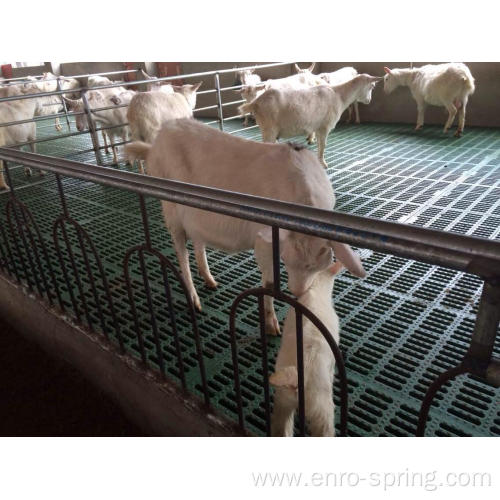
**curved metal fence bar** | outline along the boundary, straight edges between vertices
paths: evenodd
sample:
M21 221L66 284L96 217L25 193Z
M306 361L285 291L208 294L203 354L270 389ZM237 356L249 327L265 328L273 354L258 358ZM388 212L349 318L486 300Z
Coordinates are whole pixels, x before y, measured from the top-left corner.
M43 297L44 291L51 306L53 303L53 296L45 272L38 246L40 246L43 254L44 263L48 270L53 288L61 306L62 302L59 289L48 253L46 244L42 236L38 226L31 212L26 205L17 198L16 193L9 169L8 163L4 161L5 165L5 172L10 188L9 198L6 204L6 214L12 237L14 240L25 271L25 278L30 288L30 282L26 270L23 257L19 247L12 222L12 213L14 213L18 232L21 236L26 255L27 255L39 295ZM2 227L2 234L7 247L12 264L17 276L17 271L12 256L7 238ZM38 244L36 243L31 227L34 230ZM41 283L40 281L37 270L41 275ZM5 255L3 248L2 249L2 255ZM30 255L33 251L34 258Z
M167 375L164 361L157 316L152 299L152 291L144 254L154 257L160 265L163 290L168 309L180 380L183 389L187 391L187 386L184 367L184 362L177 325L175 309L173 304L172 291L168 272L172 273L174 279L181 287L189 313L195 345L196 354L201 383L205 404L209 405L210 401L205 367L203 358L202 347L194 306L189 293L180 273L168 258L152 246L147 213L144 197L140 194L139 199L144 231L145 243L131 248L126 252L123 261L123 271L130 307L134 322L139 349L143 363L149 367L144 341L144 335L138 319L130 267L131 259L134 254L138 255L143 288L145 292L147 304L160 372L164 379Z
M60 227L76 281L90 330L94 330L90 312L86 298L83 285L73 251L67 233L67 226L71 226L77 234L78 244L84 263L98 315L102 333L109 340L109 329L105 320L100 297L97 290L95 273L91 265L87 248L89 249L97 268L110 314L112 319L113 327L121 352L125 352L123 340L107 278L98 251L88 233L77 221L70 216L67 205L60 176L56 174L56 178L63 214L56 219L53 228L54 243L74 310L76 316L80 320L79 308L70 282L66 264L59 244L58 231ZM61 307L64 311L64 304L60 298Z
M72 153L82 155L93 151L97 165L115 165L117 161L105 162L102 150L108 152L108 148L99 144L98 130L105 131L128 125L128 123L114 126L105 126L98 127L99 120L98 113L104 111L117 108L128 107L128 103L96 108L91 108L85 94L90 90L96 90L126 88L134 88L139 85L164 84L181 79L205 78L214 77L214 88L198 91L197 95L213 95L213 105L208 105L193 109L193 113L212 110L216 113L216 119L208 124L218 124L223 131L225 121L239 119L238 114L227 118L224 115L224 110L245 101L243 100L233 100L229 102L223 102L221 95L225 91L242 89L241 85L233 85L221 88L219 76L234 73L246 69L262 69L289 66L294 62L279 62L219 70L170 76L117 82L91 87L83 85L75 89L62 89L61 82L65 78L88 78L92 76L100 76L133 73L138 73L141 69L87 74L83 75L70 75L40 80L26 80L26 83L57 81L57 90L45 92L12 95L0 98L0 102L12 102L26 99L60 97L66 94L79 94L83 102L84 110L77 112L68 112L66 103L63 98L56 102L43 103L43 106L56 106L60 104L63 109L63 113L56 113L8 122L0 123L0 127L9 127L34 122L40 122L55 118L57 134L6 146L15 147L31 146L41 143L45 143L64 138L90 134L92 145L91 149L79 148ZM85 115L88 123L88 129L71 133L71 117L75 117ZM58 121L61 116L65 118L69 133L61 133L62 129ZM20 85L14 81L5 85ZM118 146L127 143L122 141Z
M86 180L140 194L146 243L129 250L125 256L124 270L130 297L131 283L127 266L132 251L141 251L143 256L152 249L143 197L147 196L273 226L274 290L254 289L243 292L233 304L230 321L234 330L236 309L242 298L249 295L274 297L291 305L310 320L310 312L279 290L279 268L276 264L278 252L278 228L283 228L428 263L447 267L479 276L485 281L469 350L463 361L467 371L485 379L496 386L500 385L500 363L492 357L500 316L500 242L455 234L408 225L324 210L268 199L165 179L155 178L62 159L0 148L0 159L70 177ZM58 231L60 227L72 263L73 271L82 302L85 299L80 278L66 233L67 209L62 196L64 214L57 219L53 227L54 242L76 315L80 319L81 313L73 295L68 273L60 249ZM426 406L422 408L419 431L423 432L430 402L436 390L446 378L446 374L433 384L424 402ZM190 313L195 326L196 318L182 278L167 259L161 271L164 278L167 267L174 273L188 299ZM240 428L244 428L243 412L239 390L239 376L237 368L234 373ZM5 248L1 250L4 259L8 254L15 274L19 281L21 273L16 269L8 239L2 227ZM27 278L36 259L26 263L18 239L13 240ZM234 332L231 338L233 364L237 366L236 338ZM196 333L201 372L203 357ZM346 405L341 406L341 423L345 420ZM269 395L265 396L266 415L269 416ZM299 406L299 417L303 423L304 411L300 408L302 402ZM12 216L16 217L16 212L11 208L11 227L13 227ZM340 372L342 365L337 359L340 378L345 377ZM27 281L32 290L38 283ZM142 280L147 283L149 278L145 272ZM140 353L145 360L144 345ZM28 245L29 236L21 243ZM132 299L131 306L136 321L134 307ZM140 330L137 326L138 338L140 344ZM337 347L329 342L333 352ZM176 349L177 358L183 353ZM19 217L18 224L24 224ZM26 253L27 260L32 255ZM90 329L93 321L88 321ZM342 423L342 433L346 430Z
M299 382L298 388L299 394L299 428L301 435L305 435L305 427L304 374L303 357L299 355L301 346L302 326L302 316L306 317L319 331L328 344L335 358L340 386L341 411L340 420L340 435L345 436L347 432L348 402L347 375L341 351L325 325L308 309L295 299L282 292L261 287L247 290L238 295L230 308L229 329L231 341L236 401L238 409L239 425L242 431L245 431L243 407L239 371L236 329L236 316L239 304L246 298L253 296L259 299L259 315L261 323L261 344L265 347L265 336L262 335L263 297L268 296L289 304L298 313L296 317L297 347L297 354ZM264 373L265 379L262 384L265 389L266 413L269 399L269 383L266 369ZM263 362L268 363L267 350L263 347L264 351ZM268 434L270 429L268 425Z

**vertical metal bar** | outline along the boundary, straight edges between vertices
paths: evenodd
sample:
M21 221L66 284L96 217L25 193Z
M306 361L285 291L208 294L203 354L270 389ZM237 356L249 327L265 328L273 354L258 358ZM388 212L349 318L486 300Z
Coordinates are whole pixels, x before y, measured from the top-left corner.
M84 309L85 314L90 330L93 331L93 325L83 288L78 269L65 227L66 219L70 218L64 194L62 183L59 175L56 173L57 184L64 215L64 217L59 219L54 225L53 234L54 242L62 265L63 271L73 305L74 310L78 320L81 321L79 310L68 275L66 266L59 246L57 234L57 226L60 222L61 229L66 246L73 271Z
M235 300L231 308L230 315L230 326L229 330L231 345L234 384L235 396L237 407L239 426L242 432L245 430L243 410L243 406L241 390L241 386L239 370L237 346L235 323L235 318L238 304Z
M271 420L270 397L269 382L268 359L268 353L266 333L265 322L264 297L261 293L258 297L258 306L260 329L260 337L262 353L261 362L262 360L263 381L265 405L266 427L266 435L271 436Z
M81 323L81 317L77 301L74 294L72 285L70 281L69 276L63 256L59 245L57 233L57 228L60 223L63 227L65 222L61 219L59 219L54 223L53 230L53 238L54 244L63 273L63 275L65 282L70 298L77 321Z
M41 261L37 246L31 230L29 226L28 218L26 214L28 210L23 204L19 202L20 203L22 218L23 216L23 225L25 228L28 235L31 246L34 254L37 267L40 271L41 277L46 294L50 304L53 305L52 294L49 287ZM45 246L39 235L39 240L42 247ZM30 221L34 222L31 216ZM48 266L50 264L47 262Z
M500 278L494 282L485 281L483 287L474 329L467 357L483 364L485 369L491 358L497 334L500 318Z
M81 321L78 305L74 296L73 290L66 267L63 256L58 245L57 230L58 221L62 222L60 217L59 220L54 223L53 230L53 237L54 245L60 264L62 268L63 274L73 308L78 321ZM59 174L55 174L61 203L63 211L64 217L68 217L68 211L61 181ZM64 304L58 292L59 299L62 310L65 310Z
M151 250L152 248L150 232L149 228L149 224L145 202L145 198L143 195L139 195L139 198L141 214L146 245L147 249Z
M13 256L7 234L4 228L3 224L0 224L0 230L5 243L10 261L9 263L6 262L6 267L9 274L12 274L8 264L12 265L12 270L19 284L20 283L20 279L16 264ZM5 170L7 177L9 182L11 182L8 171L7 166L7 162L4 162ZM12 190L12 186L10 183L11 188Z
M279 226L272 226L272 241L273 263L273 286L274 294L280 294L280 253L279 230Z
M63 187L60 175L60 174L55 173L56 179L56 181L58 188L59 195L64 217L69 217L69 213L63 189Z
M71 127L69 117L68 115L66 103L63 98L63 94L60 94L60 98L62 103L69 132L70 130L71 132ZM60 79L58 76L57 81L57 87L58 91L62 91L61 82L60 84Z
M6 270L8 274L10 274L9 265L6 253L5 252L4 246L1 242L0 245L1 261L0 266L1 268ZM2 234L2 236L5 242L5 236L2 223L1 225L0 223L0 230Z
M87 116L89 130L90 132L94 150L97 164L99 165L103 164L100 148L98 136L93 118L86 94L86 91L82 91L82 101L84 105L84 109Z
M164 262L162 262L162 269L164 285L165 294L167 299L167 304L171 321L174 340L174 344L176 352L179 372L182 385L183 389L187 390L183 361L182 352L180 344L176 321L175 309L174 309L172 300L170 283L168 279L166 267Z
M143 282L150 314L152 331L155 343L159 366L162 377L165 378L165 366L163 356L163 352L161 346L155 311L154 308L148 274L144 257L144 251L141 247L139 251L139 259Z
M88 324L90 330L94 332L93 324L86 298L80 275L73 251L67 234L65 224L65 220L61 220L61 229L68 253L71 265L75 278L76 283L78 288L84 311ZM57 232L55 236L57 242ZM77 315L78 319L80 320L78 313Z
M216 91L216 98L218 109L218 113L219 127L221 131L224 131L224 120L222 102L221 96L220 87L219 73L215 73L214 78L215 85Z
M13 240L16 248L17 253L21 261L21 264L28 287L30 291L34 291L33 290L27 269L23 254L21 252L19 244L14 234L13 228L10 220L9 213L9 202L7 202L6 210L9 227L11 234ZM11 189L10 194L11 200L14 196L15 199L15 191L10 174L9 166L7 161L4 161L4 165L5 171L7 178L8 183ZM21 282L21 281L18 274L18 281Z
M297 362L298 384L298 397L299 403L298 407L299 419L299 428L300 436L305 436L305 398L304 375L304 364L303 341L303 321L302 312L296 309L295 308L296 322L296 330L297 352Z
M95 285L95 280L93 272L88 258L87 251L85 247L85 242L82 236L80 227L74 225L76 232L77 230L78 239L80 246L91 287L95 302L97 308L102 330L104 335L107 339L109 338L103 313L102 308L100 303L100 299Z
M130 305L138 342L139 349L141 356L142 361L146 367L147 365L147 358L145 350L142 332L139 322L133 294L131 282L128 269L129 269L129 260L132 253L130 250L126 255L124 259L124 273L127 289L128 296Z

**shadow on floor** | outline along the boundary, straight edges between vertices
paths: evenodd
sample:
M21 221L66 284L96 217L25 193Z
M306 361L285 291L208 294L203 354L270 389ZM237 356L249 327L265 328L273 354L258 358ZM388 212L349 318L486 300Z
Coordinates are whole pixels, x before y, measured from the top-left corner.
M28 341L0 319L0 436L146 436L142 430L127 419L120 409L112 400L84 378L81 374L68 364L51 357L37 345Z

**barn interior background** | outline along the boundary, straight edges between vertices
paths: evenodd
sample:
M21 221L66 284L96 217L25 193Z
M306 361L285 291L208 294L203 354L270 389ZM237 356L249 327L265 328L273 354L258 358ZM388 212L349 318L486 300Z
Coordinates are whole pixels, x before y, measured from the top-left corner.
M272 370L280 339L260 337L257 301L245 300L239 309L234 339L229 332L229 309L238 295L260 283L252 252L230 255L212 250L207 256L220 287L214 291L203 288L202 278L194 277L204 310L196 314L185 298L171 241L162 221L159 200L154 195L166 196L167 187L130 177L138 168L127 166L121 154L117 165L106 151L90 109L86 109L90 130L76 131L74 112L59 112L62 130L55 130L53 117L35 116L37 152L44 158L2 149L10 191L0 191L1 310L51 351L71 361L120 402L128 414L151 432L193 435L266 434L272 397L265 375ZM460 364L469 349L477 318L487 264L493 275L486 278L498 289L498 242L500 238L500 87L500 63L467 63L476 81L476 90L468 105L465 135L459 139L442 135L443 108L428 109L425 129L416 135L413 129L417 109L406 88L387 96L379 84L369 106L360 105L361 125L340 123L329 136L326 153L329 175L337 197L337 212L443 231L450 235L477 236L490 241L477 251L484 256L482 267L468 269L411 259L357 243L369 276L361 281L343 272L335 281L334 303L341 320L341 350L346 363L348 397L347 435L415 435L422 401L431 383L442 373ZM260 130L253 124L244 128L236 108L240 103L235 67L254 66L263 80L294 74L293 63L115 63L45 63L35 66L2 65L2 75L14 83L51 71L57 76L75 76L84 89L89 75L102 74L135 90L145 90L146 83L139 70L176 83L204 82L198 93L195 117L224 131L260 141ZM479 325L491 334L484 343L482 363L465 367L473 372L446 383L433 400L425 433L438 436L492 436L500 434L499 390L493 384L499 367L489 363L492 353L498 360L498 291L492 291L485 302L490 323ZM421 66L423 62L383 62L377 63L317 63L316 73L333 71L343 66L354 66L360 72L383 76L383 67ZM277 313L281 321L287 313L287 304L278 300ZM337 409L342 407L338 381L335 390ZM281 270L281 288L287 290L285 268ZM32 177L25 176L24 166L34 169ZM111 167L100 170L82 164ZM237 365L240 385L234 385ZM337 431L342 428L337 410ZM35 169L48 171L41 177ZM0 97L5 103L16 98Z

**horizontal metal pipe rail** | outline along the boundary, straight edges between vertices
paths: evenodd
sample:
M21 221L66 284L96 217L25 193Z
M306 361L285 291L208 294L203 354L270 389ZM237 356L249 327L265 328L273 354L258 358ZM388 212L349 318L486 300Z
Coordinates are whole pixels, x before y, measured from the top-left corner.
M160 77L140 80L136 80L128 82L121 82L89 87L82 87L74 89L48 92L32 94L19 95L0 98L0 102L4 102L8 101L51 96L90 90L97 90L120 87L125 87L143 84L149 84L159 82L167 82L182 79L187 79L213 76L216 74L234 73L244 69L261 69L273 67L278 67L293 64L289 62L284 63L275 63L238 68L214 71L175 75L175 76ZM228 87L227 89L234 88L232 87ZM203 92L210 92L208 91L200 91Z
M106 72L96 73L92 73L76 75L60 75L53 78L44 78L43 81L45 82L52 81L56 81L60 79L81 78L86 78L93 76L105 76L121 74L125 74L139 72L141 69L136 69L132 70L125 70ZM18 77L16 78L7 78L8 82L1 84L6 86L11 85L18 85L20 81L28 83L33 82L33 80L30 80L26 77ZM28 75L40 80L43 78L43 74L41 75Z
M126 87L141 84L150 84L154 82L162 83L180 79L184 79L213 76L223 74L234 73L246 69L256 69L278 67L293 64L289 62L281 62L221 70L149 79L115 83L93 87L80 87L76 89L57 90L49 92L41 92L33 94L24 94L0 98L0 102L9 102L26 99L56 96L109 88ZM223 103L221 99L221 93L230 90L242 89L241 85L221 87L217 76L215 88L197 92L197 95L214 94L217 100L216 104L193 109L194 114L205 111L217 110L218 119L207 123L210 124L218 123L220 128L223 129L224 120L236 120L238 116L224 118L224 109L245 102L244 100L240 100ZM67 113L66 104L60 100L65 112L42 116L38 116L28 119L0 123L0 127L5 127L40 121L65 117L69 128L71 116L88 115L88 122L92 122L91 117L99 112L117 108L128 107L128 104L121 104L96 108L85 107L85 111ZM6 146L13 147L19 147L90 133L97 164L102 165L103 161L99 151L106 148L99 147L99 140L96 135L97 131L110 129L128 125L128 123L121 125L97 128L94 123L90 123L91 129L79 132L64 134L58 134L48 138L34 140ZM67 78L78 78L94 76L100 76L139 72L141 70L126 70L119 71L67 76ZM50 81L60 81L61 77L42 80L45 82ZM56 106L58 103L46 103L45 106ZM34 83L30 79L26 83ZM85 150L79 152L89 152ZM230 131L234 133L238 131Z
M242 298L252 295L259 298L259 306L267 431L269 435L270 404L267 380L267 349L263 331L263 296L269 295L288 303L297 311L297 318L308 317L317 327L329 344L336 358L342 389L342 406L341 433L345 435L347 427L347 394L343 361L335 343L322 324L310 311L301 309L297 301L281 292L279 286L279 246L278 229L282 228L342 242L475 274L485 280L475 328L467 354L461 364L447 371L432 384L423 400L416 433L423 436L432 399L443 383L460 374L470 373L483 378L495 385L500 385L499 361L491 358L500 318L500 242L449 233L392 222L317 209L310 207L192 184L140 175L53 157L49 157L0 148L0 158L10 163L17 163L55 173L63 203L64 197L59 176L64 175L134 192L140 196L146 241L145 245L130 249L129 254L138 250L141 260L145 251L160 258L164 274L167 266L173 269L151 246L144 201L145 195L267 225L273 228L273 253L274 287L272 291L264 288L248 290L239 295L233 304L230 327L234 374L240 428L244 430L243 406L239 385L239 372L234 322L237 307ZM303 363L298 355L299 387L299 426L301 435L305 435L304 382ZM12 213L16 214L16 221L21 233L23 246L29 248L23 227L15 208L19 205L24 218L31 217L26 207L11 195L10 227L13 232ZM142 260L142 270L153 321L154 317L146 269ZM29 261L21 260L26 277L36 265L27 250ZM298 319L296 328L298 353L302 344L302 322ZM27 283L32 291L36 286L42 295L43 285L34 273L35 280ZM154 324L157 351L161 352L157 328ZM205 385L204 370L200 354L200 371ZM75 220L69 218L65 207L66 221L78 226ZM128 292L133 299L130 280L127 276ZM174 313L169 298L169 307L173 318ZM178 350L180 367L182 355ZM91 323L85 303L84 309ZM208 394L205 390L205 399L208 403ZM79 289L83 287L78 277ZM170 294L168 282L166 292ZM79 310L75 303L76 315ZM165 368L161 365L162 376Z
M187 184L182 182L145 176L133 173L102 168L65 159L0 148L0 157L7 161L21 163L29 167L40 168L52 172L93 181L98 183L128 190L143 194L257 222L268 225L278 225L282 228L313 235L399 256L471 273L485 278L500 277L500 242L393 222L320 209L202 186Z

